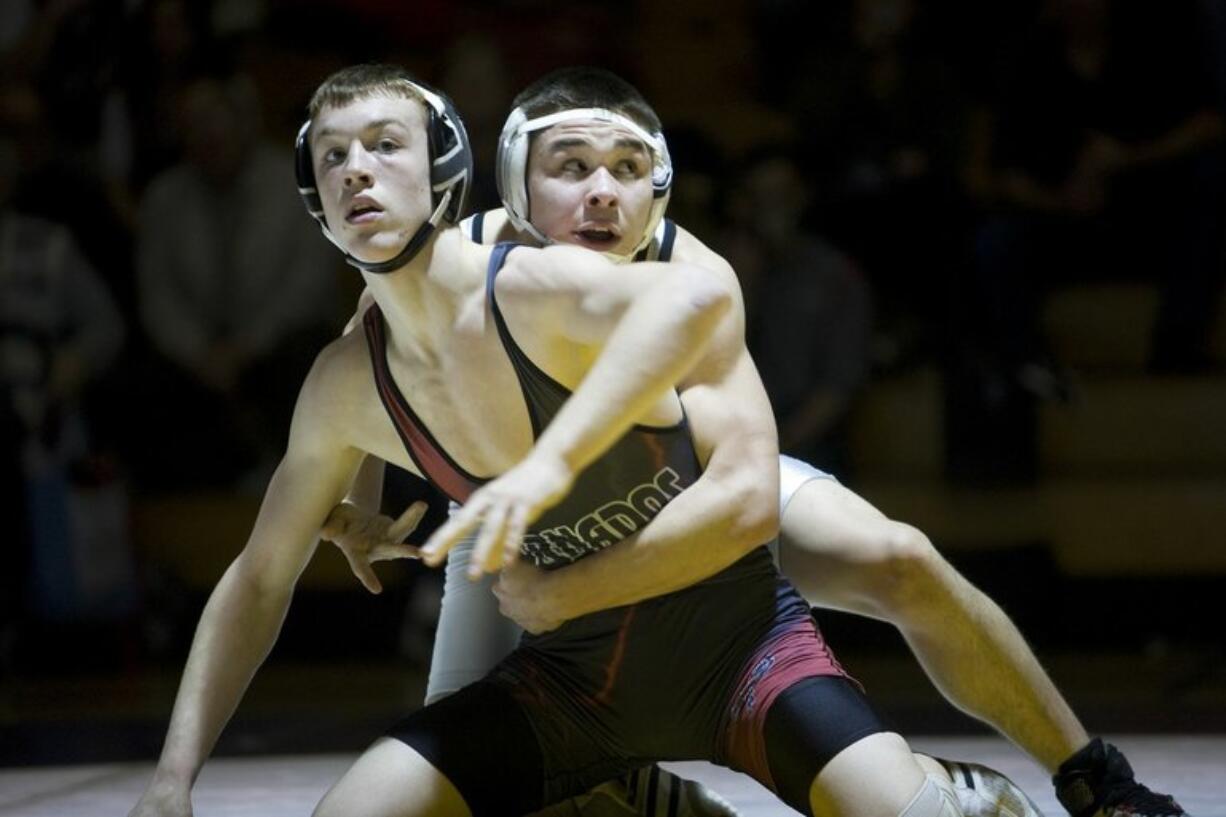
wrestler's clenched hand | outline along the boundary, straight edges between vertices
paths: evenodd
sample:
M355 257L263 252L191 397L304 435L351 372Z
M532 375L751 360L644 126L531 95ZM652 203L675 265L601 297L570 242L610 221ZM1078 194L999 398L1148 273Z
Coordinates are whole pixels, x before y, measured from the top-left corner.
M566 621L568 617L561 609L550 590L550 574L543 570L522 560L518 560L504 566L492 589L498 599L500 612L528 632L535 635L554 630Z

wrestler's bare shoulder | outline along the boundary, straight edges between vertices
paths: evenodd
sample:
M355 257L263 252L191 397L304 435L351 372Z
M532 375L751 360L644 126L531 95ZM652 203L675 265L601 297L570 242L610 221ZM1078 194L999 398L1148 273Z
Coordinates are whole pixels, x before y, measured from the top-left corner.
M678 262L693 264L718 273L722 276L735 276L730 264L720 255L695 236L680 225L676 225L677 233L671 260Z
M439 233L433 243L427 274L434 283L456 292L465 292L483 288L492 247L476 243L466 238L463 230L458 227L451 227Z
M318 353L299 395L295 421L307 420L319 429L344 429L373 416L378 417L381 410L372 372L371 360L365 332L359 328L333 340Z

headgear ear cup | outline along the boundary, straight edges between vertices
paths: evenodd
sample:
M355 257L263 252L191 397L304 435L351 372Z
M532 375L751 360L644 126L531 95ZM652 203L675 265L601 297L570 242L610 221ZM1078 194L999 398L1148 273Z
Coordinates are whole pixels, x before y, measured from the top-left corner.
M653 195L657 199L670 194L673 177L673 168L667 143L662 132L657 131L653 135L655 142L654 147L656 155L654 158L652 175Z
M437 207L446 190L452 190L452 196L442 218L452 224L458 223L465 214L472 185L473 171L473 156L462 120L448 98L440 93L433 92L441 104L441 109L430 104L429 114L428 136L430 143L431 169L431 184L436 197L434 202Z
M375 273L391 272L409 262L425 243L441 220L454 225L463 217L471 189L473 176L473 159L470 145L462 120L451 101L443 94L419 82L404 78L405 82L413 88L427 108L427 144L429 157L433 212L429 220L422 224L397 256L385 262L366 262L349 255L339 243L328 228L316 182L309 142L311 120L307 120L299 129L295 142L295 170L299 193L309 213L320 225L326 237L344 251L347 262L360 269Z
M527 188L527 166L531 128L523 108L516 107L511 111L500 134L496 157L496 182L497 190L509 219L515 228L531 235L542 244L549 244L551 240L532 225L529 216L529 206Z
M307 140L311 122L307 120L299 129L295 142L294 160L295 164L295 172L299 194L309 214L322 223L323 215L322 202L318 193L315 181L312 158Z

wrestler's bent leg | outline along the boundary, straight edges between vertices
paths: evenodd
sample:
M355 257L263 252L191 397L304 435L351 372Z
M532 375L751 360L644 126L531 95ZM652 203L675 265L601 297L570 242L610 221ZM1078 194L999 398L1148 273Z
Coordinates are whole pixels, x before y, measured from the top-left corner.
M544 769L540 745L535 731L523 709L505 688L489 680L482 680L413 713L389 729L389 737L411 749L448 782L466 808L458 813L478 817L503 817L536 811L544 805Z
M947 779L925 773L903 738L895 733L886 732L863 738L836 755L816 776L810 789L810 808L814 817L961 817L962 813Z
M431 817L467 817L471 814L460 794L446 777L413 748L393 738L382 737L366 750L324 797L314 811L314 817Z

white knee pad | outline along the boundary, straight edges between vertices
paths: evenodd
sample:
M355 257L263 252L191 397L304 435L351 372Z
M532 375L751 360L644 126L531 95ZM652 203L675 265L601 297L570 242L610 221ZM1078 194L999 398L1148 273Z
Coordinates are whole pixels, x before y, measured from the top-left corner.
M928 774L923 785L910 802L900 813L898 817L963 817L963 813L959 807L954 790L948 781L934 774Z

